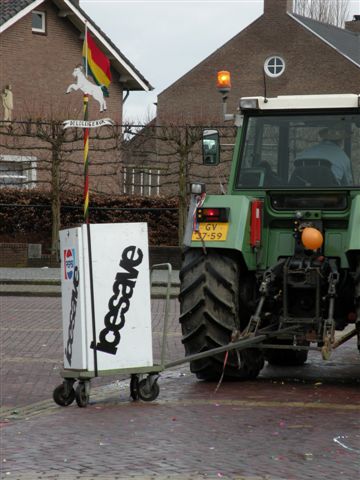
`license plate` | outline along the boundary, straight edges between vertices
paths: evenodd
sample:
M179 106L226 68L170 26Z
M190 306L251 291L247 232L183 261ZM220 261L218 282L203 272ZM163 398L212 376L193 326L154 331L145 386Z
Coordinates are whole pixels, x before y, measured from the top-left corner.
M199 231L192 231L192 241L225 241L227 237L228 230L229 224L225 223L207 222L209 223L199 223Z

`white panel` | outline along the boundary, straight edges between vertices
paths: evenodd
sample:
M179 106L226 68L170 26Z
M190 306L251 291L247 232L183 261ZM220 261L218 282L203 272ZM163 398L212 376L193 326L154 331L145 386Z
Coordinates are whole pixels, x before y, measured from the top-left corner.
M146 223L121 224L90 224L96 329L96 344L98 372L115 369L153 366L150 296L149 261L148 254L148 235ZM94 369L91 315L87 310L88 349L89 371ZM90 304L90 288L86 288L87 308ZM85 239L87 226L82 226L84 239ZM84 256L88 255L85 241Z
M63 336L64 352L64 368L70 369L83 370L87 369L86 341L85 302L84 291L87 283L84 277L84 263L82 241L82 232L80 227L67 230L60 231L61 276L62 302Z

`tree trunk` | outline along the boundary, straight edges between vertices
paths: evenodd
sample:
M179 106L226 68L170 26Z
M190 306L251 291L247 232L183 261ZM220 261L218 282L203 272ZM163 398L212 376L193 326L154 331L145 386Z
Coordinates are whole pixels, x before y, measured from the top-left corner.
M51 200L52 222L51 250L51 255L57 255L59 252L59 243L58 239L60 227L60 163L58 147L54 144L52 147L52 160L51 183Z
M187 217L187 184L188 174L187 176L188 168L189 146L189 137L188 126L185 129L185 135L184 148L180 149L179 179L179 210L178 233L178 242L180 247L182 245L185 232Z
M182 246L184 236L187 216L186 180L186 167L187 155L180 157L179 174L179 209L178 232L178 238L179 246Z

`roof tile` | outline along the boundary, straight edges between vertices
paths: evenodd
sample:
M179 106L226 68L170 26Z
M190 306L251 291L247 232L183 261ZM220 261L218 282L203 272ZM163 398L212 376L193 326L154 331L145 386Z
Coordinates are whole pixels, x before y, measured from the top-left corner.
M360 33L355 32L337 27L333 25L321 22L305 17L293 13L292 16L307 28L333 46L334 48L360 66Z
M30 5L36 1L34 0L0 0L0 26L2 25L13 17L19 12ZM111 46L124 61L124 62L128 64L138 76L147 86L151 90L154 88L151 85L143 76L133 64L128 60L111 40L96 24L86 13L85 11L81 9L77 1L78 0L70 0L81 14L93 25L100 34Z
M0 25L1 25L14 16L20 11L32 3L35 0L0 0Z

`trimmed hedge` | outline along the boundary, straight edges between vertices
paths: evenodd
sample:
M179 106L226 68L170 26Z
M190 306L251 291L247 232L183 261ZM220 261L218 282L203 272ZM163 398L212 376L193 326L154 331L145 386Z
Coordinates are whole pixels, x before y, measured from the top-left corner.
M161 245L176 246L178 242L178 199L173 197L146 197L116 195L106 196L91 194L90 199L90 223L99 223L148 222L150 245ZM37 190L20 191L15 189L0 189L0 242L33 243L41 243L45 249L51 245L51 193ZM62 193L61 200L61 228L70 228L83 223L83 199L81 195L72 193Z

